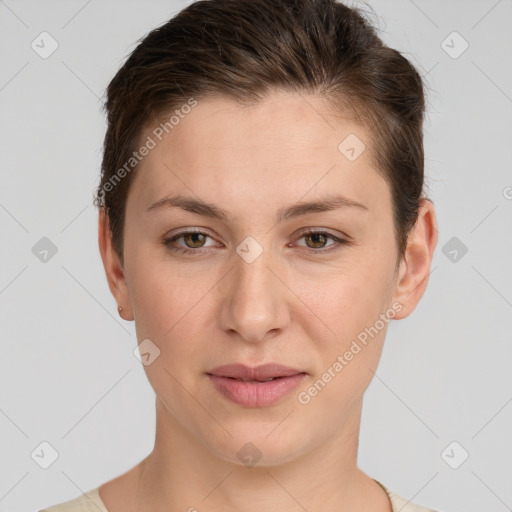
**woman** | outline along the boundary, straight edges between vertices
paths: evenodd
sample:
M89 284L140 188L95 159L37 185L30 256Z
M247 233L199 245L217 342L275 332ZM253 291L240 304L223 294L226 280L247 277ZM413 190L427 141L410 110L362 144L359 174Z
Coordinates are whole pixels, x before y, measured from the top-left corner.
M101 179L95 202L99 209L99 246L108 282L122 319L135 321L141 359L156 396L156 437L153 452L129 471L74 500L45 509L49 511L250 511L273 510L415 512L430 510L411 503L356 467L363 396L377 368L389 321L410 316L425 291L437 238L434 204L423 195L424 180L422 130L425 106L422 79L408 60L382 43L360 12L332 0L213 0L195 2L145 37L109 84L106 107L108 120Z

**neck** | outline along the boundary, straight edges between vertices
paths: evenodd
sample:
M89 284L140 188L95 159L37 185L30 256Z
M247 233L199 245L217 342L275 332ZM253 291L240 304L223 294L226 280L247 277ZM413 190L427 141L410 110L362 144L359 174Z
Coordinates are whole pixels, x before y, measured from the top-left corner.
M137 510L160 512L188 511L259 512L264 509L280 512L319 510L337 512L368 511L391 512L391 505L383 489L374 481L357 468L357 452L362 403L357 404L345 423L330 438L305 452L284 461L257 463L251 467L220 457L209 449L172 417L157 397L157 419L155 445L151 454L139 464L134 482L137 489L132 488Z

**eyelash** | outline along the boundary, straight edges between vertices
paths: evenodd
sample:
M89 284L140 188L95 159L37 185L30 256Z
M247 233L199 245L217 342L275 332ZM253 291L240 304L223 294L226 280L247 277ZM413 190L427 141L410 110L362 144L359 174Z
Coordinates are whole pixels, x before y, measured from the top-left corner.
M331 247L327 249L321 248L317 249L311 248L306 248L306 252L315 253L329 253L340 249L344 245L350 245L349 241L338 237L328 232L320 230L308 230L310 231L303 232L297 240L309 235L323 235L335 242ZM198 253L202 248L196 248L196 249L181 247L172 245L172 243L186 235L193 234L201 234L211 238L207 233L197 230L193 230L191 231L185 231L164 240L163 243L169 250L184 254Z

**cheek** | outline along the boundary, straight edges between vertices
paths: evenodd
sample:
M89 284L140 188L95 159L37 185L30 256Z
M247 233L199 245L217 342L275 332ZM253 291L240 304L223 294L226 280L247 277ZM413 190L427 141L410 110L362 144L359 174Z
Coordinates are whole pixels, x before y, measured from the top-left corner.
M160 265L147 265L134 276L132 304L135 312L135 326L138 343L149 338L156 348L149 344L158 355L149 365L143 367L149 382L156 394L163 400L167 407L173 408L172 413L179 416L186 408L193 412L194 403L184 390L195 389L197 374L202 369L194 366L195 361L198 365L204 356L205 346L202 340L209 339L205 326L207 300L201 300L213 283L197 283L171 273Z
M379 268L378 262L370 261L360 263L330 279L322 282L322 294L310 292L306 301L324 323L315 320L308 335L312 343L311 351L320 351L320 364L316 367L317 373L314 378L319 379L311 393L323 394L323 399L319 400L340 404L349 404L361 397L371 381L379 363L387 328L394 316L395 311L389 306L390 292L389 282L391 278L387 268L383 268L382 261ZM329 330L325 329L323 324L328 326ZM326 333L320 336L320 331Z
M201 297L204 297L208 290L206 286L195 286L191 283L183 284L180 279L168 279L151 270L152 276L149 276L137 286L132 303L136 317L136 327L141 336L153 338L159 343L166 345L176 338L189 337L195 337L201 330L199 318L204 317L201 313Z
M298 286L298 295L309 308L310 312L317 317L316 323L326 328L327 339L332 339L333 344L344 343L348 337L354 336L367 326L374 323L385 310L390 293L390 277L387 269L377 262L366 262L360 261L351 265L347 265L322 276L308 277L303 277Z
M160 350L166 365L179 367L180 361L193 356L202 349L201 340L209 339L209 332L214 326L208 324L212 315L207 315L212 303L208 301L208 294L214 290L216 279L212 272L196 275L182 271L184 266L173 264L168 260L162 261L141 251L133 254L129 269L129 286L132 305L135 316L135 326L139 343L145 339L149 339L155 343Z
M317 345L315 349L321 351L321 357L315 373L308 383L309 387L304 389L299 401L303 403L314 402L320 414L328 421L336 421L361 400L377 369L383 348L387 326L392 319L392 315L387 314L387 321L381 319L380 314L370 314L363 308L357 314L349 313L339 316L338 322L333 326L337 329L335 340L322 348ZM375 304L368 304L370 308Z
M166 325L168 330L178 318L181 311L186 305L189 296L195 285L194 281L189 281L179 274L179 266L173 264L169 259L165 259L165 252L159 248L155 250L155 242L151 243L147 241L142 244L135 244L136 235L132 233L126 240L127 251L126 264L131 301L136 317L136 323L145 328L156 328L154 335L162 336L158 328L163 329ZM145 240L141 234L140 240Z

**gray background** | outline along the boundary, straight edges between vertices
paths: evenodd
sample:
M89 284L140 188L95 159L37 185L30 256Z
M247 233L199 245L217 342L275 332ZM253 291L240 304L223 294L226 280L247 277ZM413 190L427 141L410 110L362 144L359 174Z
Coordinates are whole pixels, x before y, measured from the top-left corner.
M105 122L100 106L105 87L138 40L189 3L173 1L0 1L0 161L2 177L0 191L1 258L0 275L1 375L0 428L0 511L29 511L72 498L128 470L152 450L154 431L154 396L140 364L131 351L137 346L133 324L120 319L106 283L97 244L97 213L92 204L92 191L98 179ZM438 214L439 238L428 290L412 316L391 323L380 367L366 395L362 424L359 462L362 469L408 499L448 512L504 511L512 509L511 463L512 399L510 318L512 311L512 129L512 0L466 1L389 0L368 2L375 10L383 39L409 57L424 75L430 90L425 139L427 183ZM42 469L30 455L45 440L58 451L58 459L47 469ZM56 51L44 60L30 45L45 30L59 43ZM31 250L45 236L59 249L44 263ZM470 456L457 470L450 467L461 462L465 449ZM465 39L470 47L460 55ZM458 445L443 452L455 440Z

